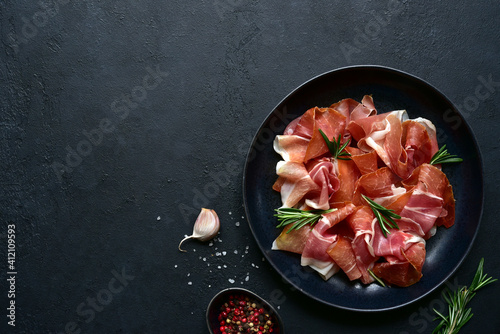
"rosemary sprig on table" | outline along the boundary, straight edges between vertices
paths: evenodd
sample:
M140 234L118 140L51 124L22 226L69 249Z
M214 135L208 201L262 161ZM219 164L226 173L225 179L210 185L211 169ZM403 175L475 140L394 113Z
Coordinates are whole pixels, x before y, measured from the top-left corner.
M278 213L273 215L278 218L279 223L277 226L277 228L285 227L286 225L293 224L291 228L286 232L289 233L293 230L297 230L301 228L306 225L310 225L312 227L321 217L324 214L335 211L337 209L333 208L328 210L311 210L307 211L294 208L279 208L274 210Z
M342 145L341 144L341 136L339 133L338 139L333 138L333 141L330 141L324 132L320 129L319 130L319 131L325 141L327 146L329 150L332 155L332 157L341 160L350 160L350 158L351 154L345 151L345 148L349 145L350 141L350 139Z
M387 234L390 234L389 227L391 228L400 229L394 219L401 219L401 216L394 213L394 210L388 209L377 203L372 200L365 195L361 195L363 199L368 202L379 223L381 229L384 236L387 238Z
M454 155L449 154L446 148L446 145L443 145L430 160L430 164L432 165L446 163L452 163L461 162L464 160Z
M484 258L482 258L479 265L473 280L469 288L463 287L459 290L453 293L447 289L448 294L443 293L444 298L448 304L449 313L446 317L435 309L433 311L439 316L434 320L441 320L437 327L434 329L433 334L456 334L472 317L471 308L465 309L466 306L475 295L477 290L498 280L487 276L487 274L483 274L483 268Z

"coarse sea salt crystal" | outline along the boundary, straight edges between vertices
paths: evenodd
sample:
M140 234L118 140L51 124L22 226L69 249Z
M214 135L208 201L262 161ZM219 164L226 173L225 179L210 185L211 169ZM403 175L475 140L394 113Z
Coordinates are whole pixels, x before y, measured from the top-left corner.
M222 266L225 268L227 268L227 265L225 264Z
M235 226L239 227L240 226L240 222L236 222L235 225Z
M234 250L234 254L238 254L238 250Z
M174 265L174 268L177 268L178 266L179 265Z
M231 215L232 213L230 210L228 214Z
M186 284L191 285L192 285L192 282L190 281Z
M206 261L207 260L205 256L203 259L203 261Z
M159 215L157 218L157 221L161 220L161 217Z
M247 274L246 278L245 276L245 281L248 282L249 280L249 275Z
M225 251L223 251L222 254L224 256L228 253Z
M232 284L234 284L235 280L230 278L227 280Z

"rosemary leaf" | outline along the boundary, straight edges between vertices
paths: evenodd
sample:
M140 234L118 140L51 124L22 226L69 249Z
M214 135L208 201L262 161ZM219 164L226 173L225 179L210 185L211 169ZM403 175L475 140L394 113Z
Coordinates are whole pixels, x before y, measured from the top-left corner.
M293 224L291 228L286 232L289 233L293 230L297 230L307 225L314 226L321 217L324 214L335 211L335 208L327 210L311 210L307 211L294 208L280 208L275 210L277 213L273 215L277 218L279 223L276 228L281 228L286 226L290 224Z
M446 145L443 145L436 153L431 159L430 162L431 165L447 163L454 163L461 162L464 160L454 155L449 154L446 148Z
M341 136L339 133L338 139L333 138L333 141L330 141L324 132L320 129L319 130L319 131L323 138L333 158L341 160L351 160L350 158L351 154L345 151L345 148L349 145L350 141L350 138L348 141L341 145Z
M365 195L361 195L364 200L369 204L379 224L383 234L387 239L387 234L391 234L388 228L400 229L394 219L401 219L401 216L397 215L394 210L388 209L377 203L372 200Z
M372 270L368 269L367 268L368 273L378 282L381 286L386 287L386 286L382 280L377 276L374 274Z

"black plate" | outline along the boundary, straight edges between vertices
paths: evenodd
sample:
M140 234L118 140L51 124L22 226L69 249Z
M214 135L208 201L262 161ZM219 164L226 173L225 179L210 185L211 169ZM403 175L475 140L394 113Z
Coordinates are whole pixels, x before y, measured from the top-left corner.
M481 156L474 135L464 119L448 99L434 87L419 78L397 70L376 66L356 66L338 69L318 76L303 84L287 96L271 113L262 124L255 137L248 154L244 172L243 189L245 207L249 225L258 244L268 261L290 284L312 298L329 305L356 311L381 311L401 307L424 297L445 282L460 266L473 244L481 219L483 203L483 185ZM449 151L463 158L464 162L442 167L453 187L456 201L456 224L449 229L439 228L435 236L427 241L427 253L422 280L407 288L384 288L376 284L365 286L358 282L350 282L342 272L325 281L315 272L300 265L300 256L288 252L271 250L273 240L279 235L273 210L281 206L280 195L270 188L276 179L275 168L281 157L273 150L272 142L275 136L282 133L285 127L292 119L301 115L308 109L315 106L326 107L344 98L352 98L360 102L364 94L372 94L377 110L381 113L405 108L411 118L423 117L432 121L438 130L438 141L440 146L446 144Z

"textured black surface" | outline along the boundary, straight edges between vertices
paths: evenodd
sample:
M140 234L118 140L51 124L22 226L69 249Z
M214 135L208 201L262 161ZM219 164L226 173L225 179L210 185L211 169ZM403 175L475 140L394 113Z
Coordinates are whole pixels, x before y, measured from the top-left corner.
M286 4L261 1L220 0L210 1L66 1L18 2L10 0L0 2L0 106L1 226L0 230L1 332L40 333L206 333L205 307L218 290L231 286L243 286L270 300L278 308L289 333L430 333L433 328L431 308L444 309L439 290L404 309L378 314L360 314L326 307L302 295L283 282L261 255L243 215L241 181L246 151L261 122L282 98L301 83L325 71L354 64L378 64L400 69L425 79L449 97L461 111L475 133L483 155L485 204L481 225L474 247L450 282L452 286L469 283L481 257L485 257L485 271L500 279L498 182L499 174L500 34L497 28L500 6L492 1L466 4L414 1L351 1L335 4L325 1L294 1ZM500 282L479 293L472 302L474 317L462 333L500 333L498 306ZM200 206L216 209L222 221L221 236L213 245L187 241L188 253L178 253L177 244L190 231ZM16 328L7 326L7 224L16 224Z

